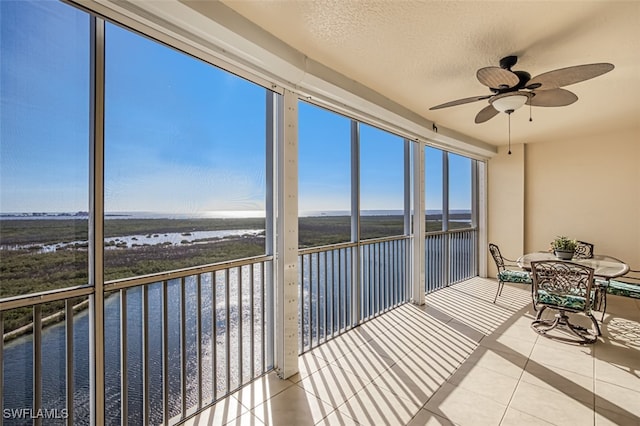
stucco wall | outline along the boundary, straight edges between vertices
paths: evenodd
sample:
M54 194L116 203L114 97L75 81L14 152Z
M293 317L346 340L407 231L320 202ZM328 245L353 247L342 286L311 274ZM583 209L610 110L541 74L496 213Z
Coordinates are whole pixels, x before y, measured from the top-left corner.
M525 175L525 250L532 251L546 248L550 240L559 234L594 243L596 253L613 255L640 269L640 133L627 133L615 135L601 135L579 140L526 145Z
M508 156L506 147L500 147L498 155L489 160L487 167L487 184L488 212L487 216L488 242L498 245L504 257L514 259L524 252L524 233L525 200L524 196L525 180L524 168L525 154L525 145L514 145L511 150L512 154ZM496 269L493 259L488 255L487 276L496 276Z
M640 131L610 135L595 135L586 139L531 144L518 147L517 155L508 156L502 151L488 162L489 240L500 245L504 255L517 256L522 253L547 249L551 240L558 234L594 243L596 253L612 255L624 260L633 267L640 268ZM489 257L489 275L494 277L495 267ZM516 193L518 188L524 189L521 194Z

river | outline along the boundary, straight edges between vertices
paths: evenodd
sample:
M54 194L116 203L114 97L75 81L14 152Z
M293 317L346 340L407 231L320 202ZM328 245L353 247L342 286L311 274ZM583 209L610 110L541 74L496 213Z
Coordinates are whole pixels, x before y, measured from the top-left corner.
M242 313L239 313L237 272L230 272L229 301L224 300L226 280L223 274L216 275L216 323L217 331L215 388L219 395L244 383L251 378L246 374L252 362L256 372L260 372L263 364L258 347L263 344L262 337L254 335L255 353L250 353L248 331L252 321L256 330L270 325L262 323L261 300L262 283L259 271L253 271L257 293L252 307L247 284L242 289ZM128 420L130 425L142 425L142 301L140 288L131 288L127 293ZM25 335L6 344L4 351L4 409L31 408L32 380L32 335ZM105 299L105 386L106 424L120 425L120 296L117 292ZM63 410L65 403L65 331L64 322L44 328L42 336L42 408ZM162 285L154 284L149 286L149 311L148 315L150 415L152 424L160 424L162 418ZM88 310L74 316L74 424L89 425L89 335ZM171 417L180 414L180 281L171 281L168 285L169 406ZM185 283L187 378L187 407L197 405L196 330L196 283L194 277L189 277ZM211 400L213 386L211 361L212 317L212 275L204 274L201 281L202 298L200 309L202 324L203 404ZM458 259L457 264L465 265L463 275L475 275L472 266L475 254L463 245L450 248L453 257ZM442 259L441 245L427 245L426 259ZM225 350L228 331L230 346L230 379L227 385ZM26 425L32 422L4 418L5 425ZM242 268L242 282L249 283L251 270ZM242 318L244 332L240 346L238 318ZM442 287L441 268L436 268L435 280ZM230 329L226 330L226 305L228 301ZM305 298L305 311L317 301ZM64 420L47 420L47 424L64 424ZM243 377L239 378L240 362L243 367ZM430 264L427 271L434 270L435 264Z
M32 408L32 335L26 335L6 343L4 351L4 410ZM127 292L128 392L129 425L142 425L142 317L141 288L134 288ZM120 296L117 292L105 299L105 388L106 424L120 425ZM50 410L65 408L65 328L63 322L44 328L42 335L42 408ZM160 284L149 285L149 325L147 329L149 340L149 378L151 423L158 424L162 421L162 288ZM74 380L74 424L89 425L89 332L88 309L74 316ZM180 285L177 280L168 283L168 323L170 414L175 417L180 411ZM196 305L196 279L188 280L185 286L186 315L187 407L197 406ZM212 317L211 310L211 280L203 274L201 308L202 326L203 402L210 401L212 393L211 356ZM218 394L226 392L225 345L225 325L224 276L216 279L217 360L216 385ZM229 303L230 319L229 337L232 354L238 353L238 320L237 287L232 284ZM245 330L243 345L244 382L249 379L247 372L252 361L257 371L261 368L260 350L256 349L255 358L248 352L249 338ZM256 299L251 310L247 290L243 290L243 327L249 328L251 311L256 315L255 321L261 321L260 304ZM231 358L229 385L233 388L239 385L237 356ZM4 418L4 425L28 425L31 421ZM63 419L47 419L46 424L65 424ZM249 282L249 271L243 271L243 282Z

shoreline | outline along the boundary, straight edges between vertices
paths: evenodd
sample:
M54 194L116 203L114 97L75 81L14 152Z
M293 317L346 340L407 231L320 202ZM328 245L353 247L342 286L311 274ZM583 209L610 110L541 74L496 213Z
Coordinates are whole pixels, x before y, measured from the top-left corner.
M108 221L109 232L105 232L105 238L132 236L125 246L108 250L109 260L105 266L105 277L117 279L248 257L264 253L264 231L257 232L264 223L264 219L249 218L213 219L145 219L128 218L123 220ZM3 258L3 271L0 276L4 297L11 297L24 291L36 292L86 283L87 247L71 245L55 252L39 253L35 250L1 251ZM56 219L20 219L4 220L0 217L2 232L0 243L44 244L48 241L59 242L73 242L86 235L88 225L85 218L70 217L66 220ZM299 218L299 248L336 244L350 240L350 216L310 216ZM364 240L403 233L403 221L400 215L363 216L360 239ZM5 331L3 338L7 342L32 331L32 322L24 322L5 316L4 321ZM139 239L135 242L133 236L173 233L180 237L179 244L146 245ZM195 239L186 243L181 239L203 231L246 231L239 235L228 235L223 237ZM64 316L59 305L48 309L43 308L43 326L63 320ZM428 228L441 228L440 222L427 219ZM460 228L470 226L465 222L460 222ZM74 306L74 312L84 308ZM464 217L468 217L468 213L462 213ZM22 317L29 315L26 311Z
M33 332L33 320L27 324L16 329L3 334L3 342L6 343L22 336ZM65 312L66 311L62 310L41 319L42 330L43 329L48 326L56 324L64 320ZM89 298L73 306L72 309L73 315L87 308L89 303Z

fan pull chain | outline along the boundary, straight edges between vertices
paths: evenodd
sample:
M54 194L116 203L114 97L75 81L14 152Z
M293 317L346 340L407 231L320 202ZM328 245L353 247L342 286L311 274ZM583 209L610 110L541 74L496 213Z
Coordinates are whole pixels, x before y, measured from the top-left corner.
M531 98L529 98L529 102L530 112L529 122L532 122L532 109Z
M508 113L508 151L508 155L511 155L511 122L510 124L511 118L511 113Z

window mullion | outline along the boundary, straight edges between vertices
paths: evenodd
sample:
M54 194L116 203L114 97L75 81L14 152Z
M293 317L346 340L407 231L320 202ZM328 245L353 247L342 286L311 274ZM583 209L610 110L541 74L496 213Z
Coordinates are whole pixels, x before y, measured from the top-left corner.
M426 234L425 207L426 192L425 187L425 148L424 143L419 142L414 144L413 149L414 173L413 220L413 253L412 291L412 303L420 305L425 304L425 272L426 268L425 243Z
M91 42L90 109L90 173L89 256L89 281L95 292L89 297L90 303L90 358L93 362L90 374L91 406L91 423L99 425L105 423L104 373L105 369L104 354L104 295L103 291L104 279L104 151L105 47L105 23L101 18L92 17L90 31Z
M361 259L360 246L360 188L360 125L356 120L352 120L351 123L351 242L355 242L359 244L351 250L351 261L352 265L351 270L352 293L351 302L351 317L352 325L357 324L360 320L360 310L361 306L360 299L361 295L360 270Z

